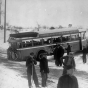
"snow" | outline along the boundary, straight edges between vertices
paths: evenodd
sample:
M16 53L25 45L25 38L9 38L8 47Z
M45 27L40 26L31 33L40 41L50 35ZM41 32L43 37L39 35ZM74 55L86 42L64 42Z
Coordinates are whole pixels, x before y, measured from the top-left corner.
M4 43L1 43L0 46L1 48L6 50L7 48L8 50L9 44L8 42Z
M75 56L75 60L76 64L79 64L75 66L77 67L75 68L80 71L84 71L88 73L88 60L87 63L84 64L82 60L82 54L80 55L76 57ZM86 55L86 58L88 58L88 55Z
M26 88L24 87L28 88L27 81L28 80L24 79L20 76L18 75L21 75L17 72L13 70L9 69L4 66L0 66L0 88ZM2 81L1 82L1 80L2 80Z

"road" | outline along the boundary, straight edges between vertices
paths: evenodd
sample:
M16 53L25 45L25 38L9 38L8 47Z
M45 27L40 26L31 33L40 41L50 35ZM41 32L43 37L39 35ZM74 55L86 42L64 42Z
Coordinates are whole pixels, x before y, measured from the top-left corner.
M28 88L27 77L25 62L26 61L19 62L7 60L6 55L7 54L0 54L0 88ZM75 76L77 77L79 85L79 88L88 88L88 62L85 64L82 63L81 56L83 55L77 55L75 56L76 66L76 71L74 73ZM58 79L62 74L62 72L63 68L61 67L59 67L55 66L53 59L52 61L49 61L49 65L50 71L48 78L47 84L48 88L56 88ZM39 65L38 67L39 62L36 66L37 75L38 75L39 82L41 85L41 78L39 70Z

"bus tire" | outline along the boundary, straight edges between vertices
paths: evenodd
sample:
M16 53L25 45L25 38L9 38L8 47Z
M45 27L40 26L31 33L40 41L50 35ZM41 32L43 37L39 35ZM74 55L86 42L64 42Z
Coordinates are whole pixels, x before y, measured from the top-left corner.
M11 51L9 49L7 52L7 59L10 60L11 60Z
M12 61L13 60L18 60L18 56L17 53L16 53L12 51L11 54Z
M17 60L22 61L20 60L24 60L23 59L20 52L16 52L17 58Z

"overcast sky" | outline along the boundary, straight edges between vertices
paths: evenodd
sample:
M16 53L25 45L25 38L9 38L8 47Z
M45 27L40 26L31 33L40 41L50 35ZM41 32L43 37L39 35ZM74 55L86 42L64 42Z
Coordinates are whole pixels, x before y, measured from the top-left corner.
M52 26L56 26L60 25L64 26L68 26L68 24L72 24L74 26L81 26L85 27L87 26L88 28L88 0L6 0L7 2L7 22L9 22L9 24L14 25L26 27L30 27L33 26L31 27L37 26L37 22L38 23L41 25ZM3 1L5 0L1 0Z

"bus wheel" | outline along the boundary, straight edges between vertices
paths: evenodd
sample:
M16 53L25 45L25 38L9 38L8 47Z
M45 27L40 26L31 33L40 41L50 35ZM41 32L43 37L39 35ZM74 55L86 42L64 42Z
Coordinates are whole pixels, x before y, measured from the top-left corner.
M14 52L11 53L12 60L17 60L18 59L18 55Z
M7 58L8 60L12 59L11 56L11 51L8 50L7 53Z

